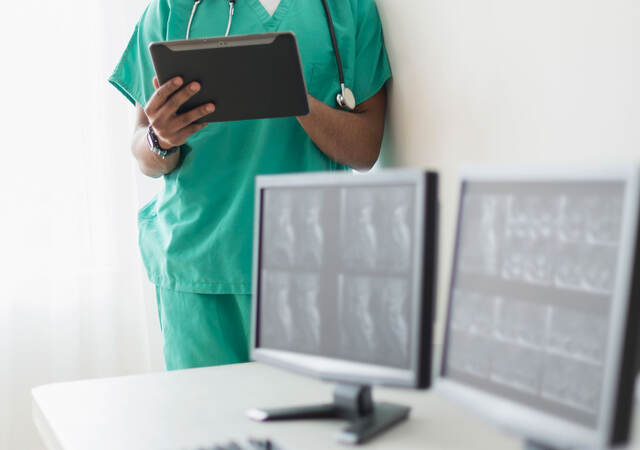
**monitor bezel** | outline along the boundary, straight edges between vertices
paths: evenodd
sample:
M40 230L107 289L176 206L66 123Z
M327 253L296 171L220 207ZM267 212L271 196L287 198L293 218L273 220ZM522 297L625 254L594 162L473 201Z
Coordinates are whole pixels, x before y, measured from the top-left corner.
M253 360L331 382L416 388L428 388L431 383L431 357L433 333L433 320L435 297L435 262L437 258L435 247L437 240L437 175L433 172L404 169L396 169L363 174L344 172L324 172L278 175L265 175L256 177L255 194L252 288L252 313L250 353ZM401 369L268 348L259 346L258 316L260 305L261 249L263 221L263 194L265 189L298 187L305 188L336 186L382 186L400 184L411 185L415 191L415 227L416 249L431 249L430 254L425 251L414 251L412 302L413 308L413 330L412 341L417 347L412 351L410 369Z
M622 373L623 364L634 368L631 380L635 378L636 357L635 348L638 332L627 333L637 324L638 308L629 316L632 290L638 288L637 271L640 227L640 167L636 165L581 169L572 168L526 167L486 167L464 168L460 173L456 228L449 282L448 300L443 339L443 347L436 386L438 391L512 432L531 440L560 448L567 447L606 447L621 437L616 435L617 420L630 421L630 411L625 411L626 417L618 417L617 404L624 390L633 395L633 381L629 381L630 374ZM595 428L591 428L513 401L452 379L446 376L446 363L453 291L459 249L464 190L468 182L538 182L542 181L615 181L624 183L624 201L618 262L620 269L616 278L609 321L610 332L607 347L600 405Z

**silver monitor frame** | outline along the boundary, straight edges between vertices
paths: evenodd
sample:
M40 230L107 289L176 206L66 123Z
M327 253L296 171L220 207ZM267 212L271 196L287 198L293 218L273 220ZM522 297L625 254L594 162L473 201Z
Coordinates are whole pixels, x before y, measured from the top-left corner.
M413 281L411 301L413 323L411 341L416 347L412 353L410 366L408 370L333 358L259 347L258 310L260 302L261 251L263 192L269 188L297 187L302 188L336 186L379 186L405 184L414 186L416 191L414 236L417 249L425 249L425 235L434 232L432 261L437 261L437 173L416 170L399 169L375 172L368 174L357 174L346 172L323 172L283 175L258 176L256 180L255 199L252 292L252 315L250 353L253 360L261 362L328 381L358 384L424 388L431 384L431 359L435 294L435 263L430 267L425 267L423 250L414 252ZM433 230L427 230L427 208L433 208ZM434 200L434 204L427 204Z
M523 167L481 168L466 168L461 171L457 226L451 267L447 317L445 325L442 356L436 387L438 391L505 428L533 441L560 448L569 447L604 448L612 444L618 427L617 406L621 398L622 378L632 376L635 380L635 350L636 342L629 345L628 327L638 324L628 324L627 315L630 307L632 290L638 295L638 277L637 256L639 235L640 186L640 167L636 165L579 170L575 168L528 168ZM451 302L460 238L462 204L465 182L488 182L557 181L619 181L624 183L624 201L618 262L620 269L616 275L609 323L610 331L606 351L600 407L595 428L587 427L457 381L446 376L447 341L451 315ZM623 373L622 366L626 363L625 370L629 371L629 365L634 367L633 374ZM633 383L628 394L633 398Z

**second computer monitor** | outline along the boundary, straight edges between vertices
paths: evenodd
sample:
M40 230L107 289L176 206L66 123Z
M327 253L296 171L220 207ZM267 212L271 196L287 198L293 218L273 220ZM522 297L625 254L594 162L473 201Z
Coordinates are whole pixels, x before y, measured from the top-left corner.
M468 170L462 177L458 229L450 289L450 301L440 388L508 428L517 431L530 441L561 447L602 447L627 440L635 374L635 353L639 315L638 217L640 172L637 167L585 171L573 170Z

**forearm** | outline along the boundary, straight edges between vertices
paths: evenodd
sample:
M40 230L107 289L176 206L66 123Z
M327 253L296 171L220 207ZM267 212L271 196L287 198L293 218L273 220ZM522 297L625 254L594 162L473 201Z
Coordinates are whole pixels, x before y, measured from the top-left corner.
M173 171L179 163L180 157L180 150L170 155L165 159L150 150L146 139L147 129L144 127L139 127L134 134L132 144L132 152L137 162L142 173L150 177L157 178Z
M378 159L384 127L384 107L381 115L375 111L364 111L348 112L332 108L308 95L310 112L307 116L298 117L298 121L313 141L328 157L337 162L358 170L369 170ZM386 96L383 101L386 108Z

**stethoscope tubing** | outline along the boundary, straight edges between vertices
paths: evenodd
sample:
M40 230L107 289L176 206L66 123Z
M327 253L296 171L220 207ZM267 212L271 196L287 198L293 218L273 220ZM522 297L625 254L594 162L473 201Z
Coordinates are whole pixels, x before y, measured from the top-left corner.
M195 0L192 9L191 13L187 27L186 35L185 39L189 40L190 36L191 28L193 20L195 16L196 11L201 1L202 0Z
M191 29L194 17L198 7L202 0L195 0L192 9L187 28L185 40L190 38ZM225 34L226 38L229 34L230 30L234 13L235 0L229 0L229 15L228 22Z
M340 84L345 85L343 68L335 31L334 24L328 4L326 0L322 0L326 15L331 38L337 65L338 68Z

